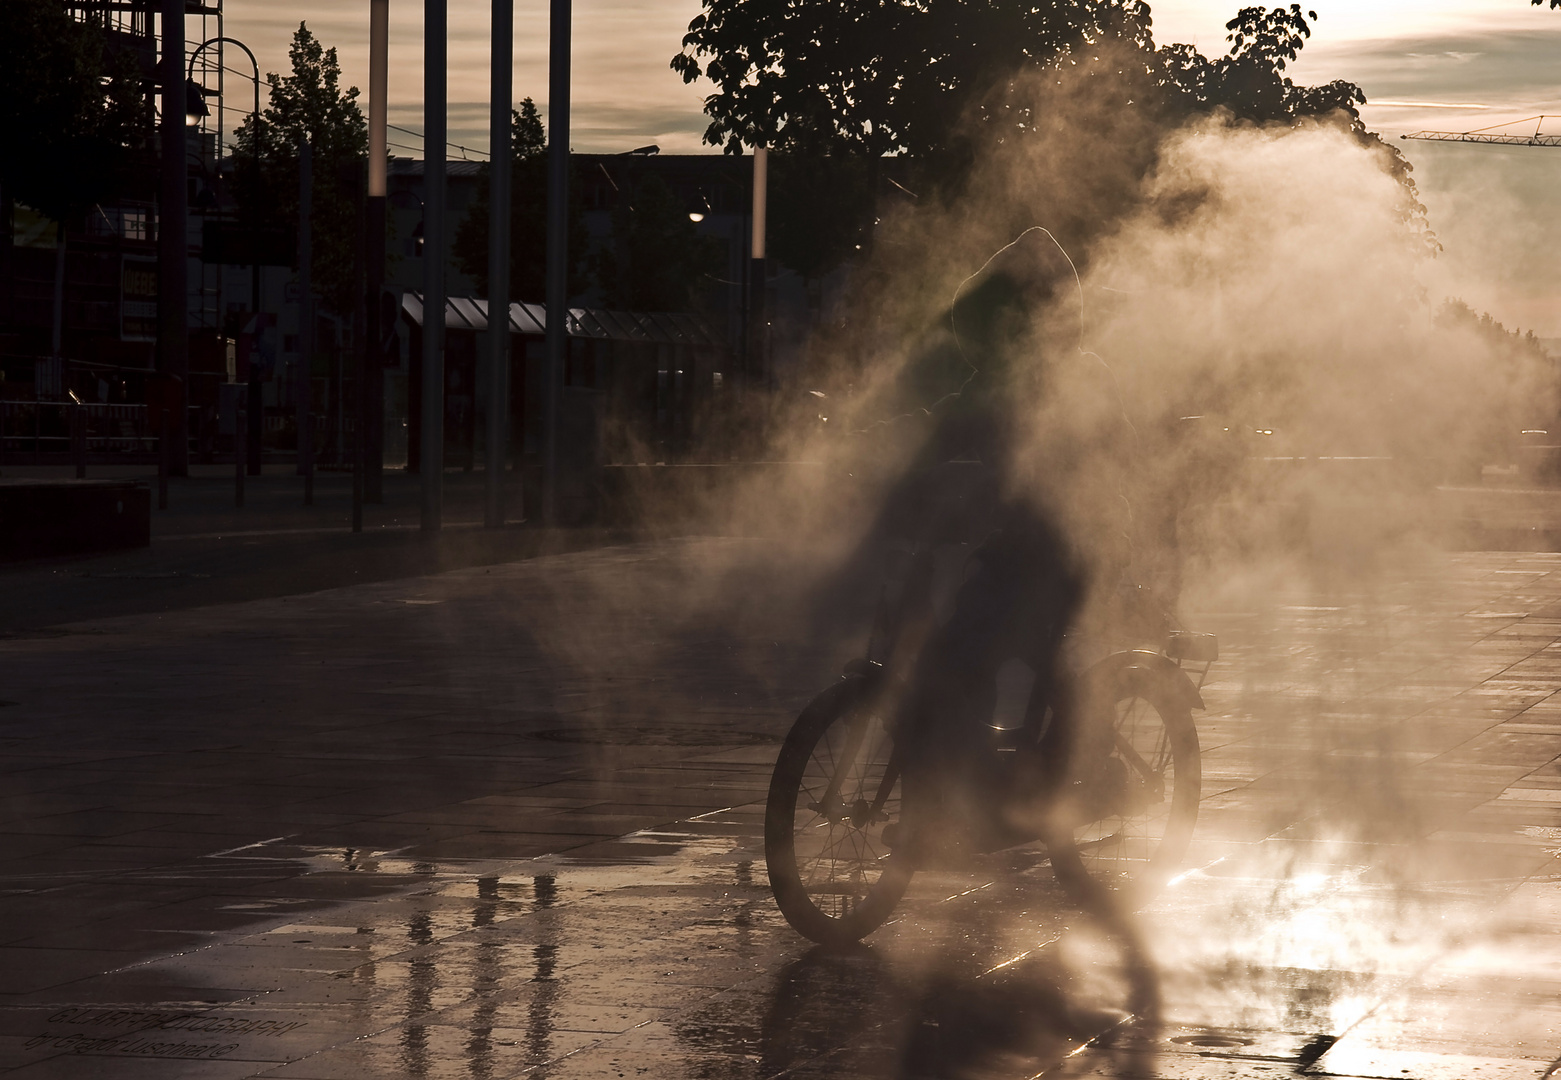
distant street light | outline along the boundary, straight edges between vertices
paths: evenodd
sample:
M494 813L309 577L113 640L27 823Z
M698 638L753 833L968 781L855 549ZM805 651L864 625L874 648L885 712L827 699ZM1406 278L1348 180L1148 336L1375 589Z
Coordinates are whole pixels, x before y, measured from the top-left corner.
M213 45L222 42L234 45L243 50L252 63L254 92L251 122L258 126L260 107L260 73L257 59L247 45L237 39L219 35L203 42L192 51L188 60L186 86L186 126L194 126L211 114L204 100L208 93L194 79L195 64L201 52Z
M197 126L211 114L204 101L205 91L191 78L187 78L185 86L185 124L188 128ZM193 65L193 55L190 63Z
M253 69L253 101L250 121L256 138L253 172L254 198L258 201L261 197L261 170L259 137L261 76L257 58L249 47L237 39L219 35L201 43L189 56L187 78L187 101L193 90L200 113L193 113L187 104L186 123L192 126L209 113L204 101L205 92L193 80L195 62L200 53L212 45L223 42L238 46L251 61ZM263 389L252 353L248 386L246 448L246 472L252 476L260 476L262 465L263 412ZM258 207L254 207L251 214L251 313L255 318L255 332L258 340L260 329L258 318L261 298L260 229Z

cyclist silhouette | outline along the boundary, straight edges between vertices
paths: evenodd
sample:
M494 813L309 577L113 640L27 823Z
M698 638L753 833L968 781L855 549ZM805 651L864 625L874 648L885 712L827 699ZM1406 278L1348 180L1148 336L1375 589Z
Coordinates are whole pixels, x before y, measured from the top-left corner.
M1013 783L1014 756L993 753L988 729L998 698L999 671L1018 660L1033 678L1028 700L1032 709L1057 700L1063 636L1079 617L1089 574L1057 514L1036 491L1021 466L1031 445L1034 405L1048 378L1031 343L1033 319L1051 298L1060 275L1036 256L1050 254L1051 238L1034 229L1006 248L959 290L949 312L957 346L969 373L960 387L929 408L885 424L917 423L927 429L923 444L886 503L885 520L891 530L911 537L922 550L959 538L978 537L951 606L940 621L924 599L923 632L906 648L914 652L896 718L903 738L908 815L892 842L918 856L974 839L978 847L1001 846L1005 830L993 792ZM1090 550L1096 566L1102 562L1100 537ZM950 499L949 480L959 488Z
M1178 630L1172 615L1126 578L1134 536L1130 492L1146 485L1135 429L1112 371L1097 355L1052 344L1046 335L1078 275L1059 272L1061 248L1039 228L1008 245L957 290L949 311L954 346L919 350L905 374L957 355L963 368L953 391L928 408L871 426L858 436L918 427L919 443L884 502L874 531L819 599L841 594L888 554L882 541L909 536L910 567L888 574L865 657L847 663L842 678L807 703L785 738L771 780L765 815L765 857L776 902L789 923L810 940L831 944L858 940L884 923L916 872L949 851L990 851L1044 841L1052 871L1064 889L1092 906L1115 891L1132 903L1164 883L1187 849L1197 812L1200 787L1197 732L1190 713L1204 702L1180 662L1217 660L1215 639ZM1052 271L1034 257L1037 234L1044 234Z

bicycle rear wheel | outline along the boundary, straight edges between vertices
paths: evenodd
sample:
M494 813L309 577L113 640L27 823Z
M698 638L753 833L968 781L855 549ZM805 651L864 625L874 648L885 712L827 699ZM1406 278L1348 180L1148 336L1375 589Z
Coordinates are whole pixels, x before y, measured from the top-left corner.
M1168 678L1137 668L1122 668L1085 680L1071 787L1059 810L1059 819L1049 843L1052 866L1061 885L1078 901L1089 905L1107 895L1136 906L1152 897L1181 865L1195 825L1201 790L1201 765L1197 731L1188 708Z
M777 904L790 925L808 939L831 946L858 940L882 924L904 893L913 872L904 856L893 855L883 840L883 827L900 819L901 783L889 736L872 686L862 678L848 678L825 691L804 709L785 740L772 775L766 811L765 843L768 872Z

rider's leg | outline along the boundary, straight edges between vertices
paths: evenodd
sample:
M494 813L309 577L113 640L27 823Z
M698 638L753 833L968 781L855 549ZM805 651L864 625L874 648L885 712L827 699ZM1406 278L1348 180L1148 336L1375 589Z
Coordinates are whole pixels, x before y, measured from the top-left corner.
M905 704L906 826L916 844L930 850L946 846L984 828L982 817L993 780L993 762L984 726L995 704L995 676L1003 628L1008 619L1008 603L990 566L973 563L972 572L959 591L950 619L930 634L914 673Z

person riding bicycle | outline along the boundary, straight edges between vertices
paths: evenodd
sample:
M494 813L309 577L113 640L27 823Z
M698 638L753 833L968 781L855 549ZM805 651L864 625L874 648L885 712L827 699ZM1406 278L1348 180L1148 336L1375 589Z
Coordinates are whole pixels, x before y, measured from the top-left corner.
M918 859L961 846L998 847L1013 829L1004 819L1005 800L991 796L1014 785L1054 781L1065 762L1035 760L1036 752L1063 755L1067 732L1053 732L1027 755L994 752L991 728L1001 669L1018 661L1033 679L1028 699L1032 713L1060 700L1063 638L1080 617L1092 571L1113 576L1125 560L1117 524L1091 528L1090 559L1083 558L1061 516L1025 471L1035 451L1031 413L1048 380L1031 343L1032 321L1051 295L1059 275L1038 267L1034 250L1005 251L1007 260L993 260L957 297L949 312L958 347L971 372L960 387L926 410L885 423L900 428L908 421L927 428L921 447L887 501L884 517L891 530L910 537L924 552L955 537L978 537L951 605L940 621L930 609L919 613L922 631L901 642L897 666L905 672L895 721L904 755L907 812L891 843ZM951 471L963 486L956 499L946 498ZM1052 719L1031 714L1025 724L1043 731ZM1083 454L1120 455L1122 449L1090 446Z
M1052 872L1066 893L1090 907L1134 901L1165 882L1187 849L1199 802L1198 738L1190 712L1204 705L1181 661L1210 662L1218 656L1211 636L1176 631L1174 615L1126 581L1136 538L1163 543L1158 521L1133 518L1134 504L1180 513L1174 491L1155 501L1140 494L1174 475L1176 461L1150 469L1138 435L1167 404L1164 395L1145 394L1132 410L1113 369L1093 352L1054 343L1078 279L1049 248L1050 269L1021 248L1022 236L959 287L949 315L955 335L940 359L961 359L959 378L936 404L855 433L843 465L872 470L872 459L914 427L920 437L863 545L818 591L815 617L832 622L871 566L909 554L908 572L887 574L865 657L847 663L843 677L807 703L787 734L775 763L765 810L765 861L776 902L789 924L811 940L830 945L859 940L885 922L918 870L955 855L1044 842ZM936 342L910 358L924 365L940 360Z

